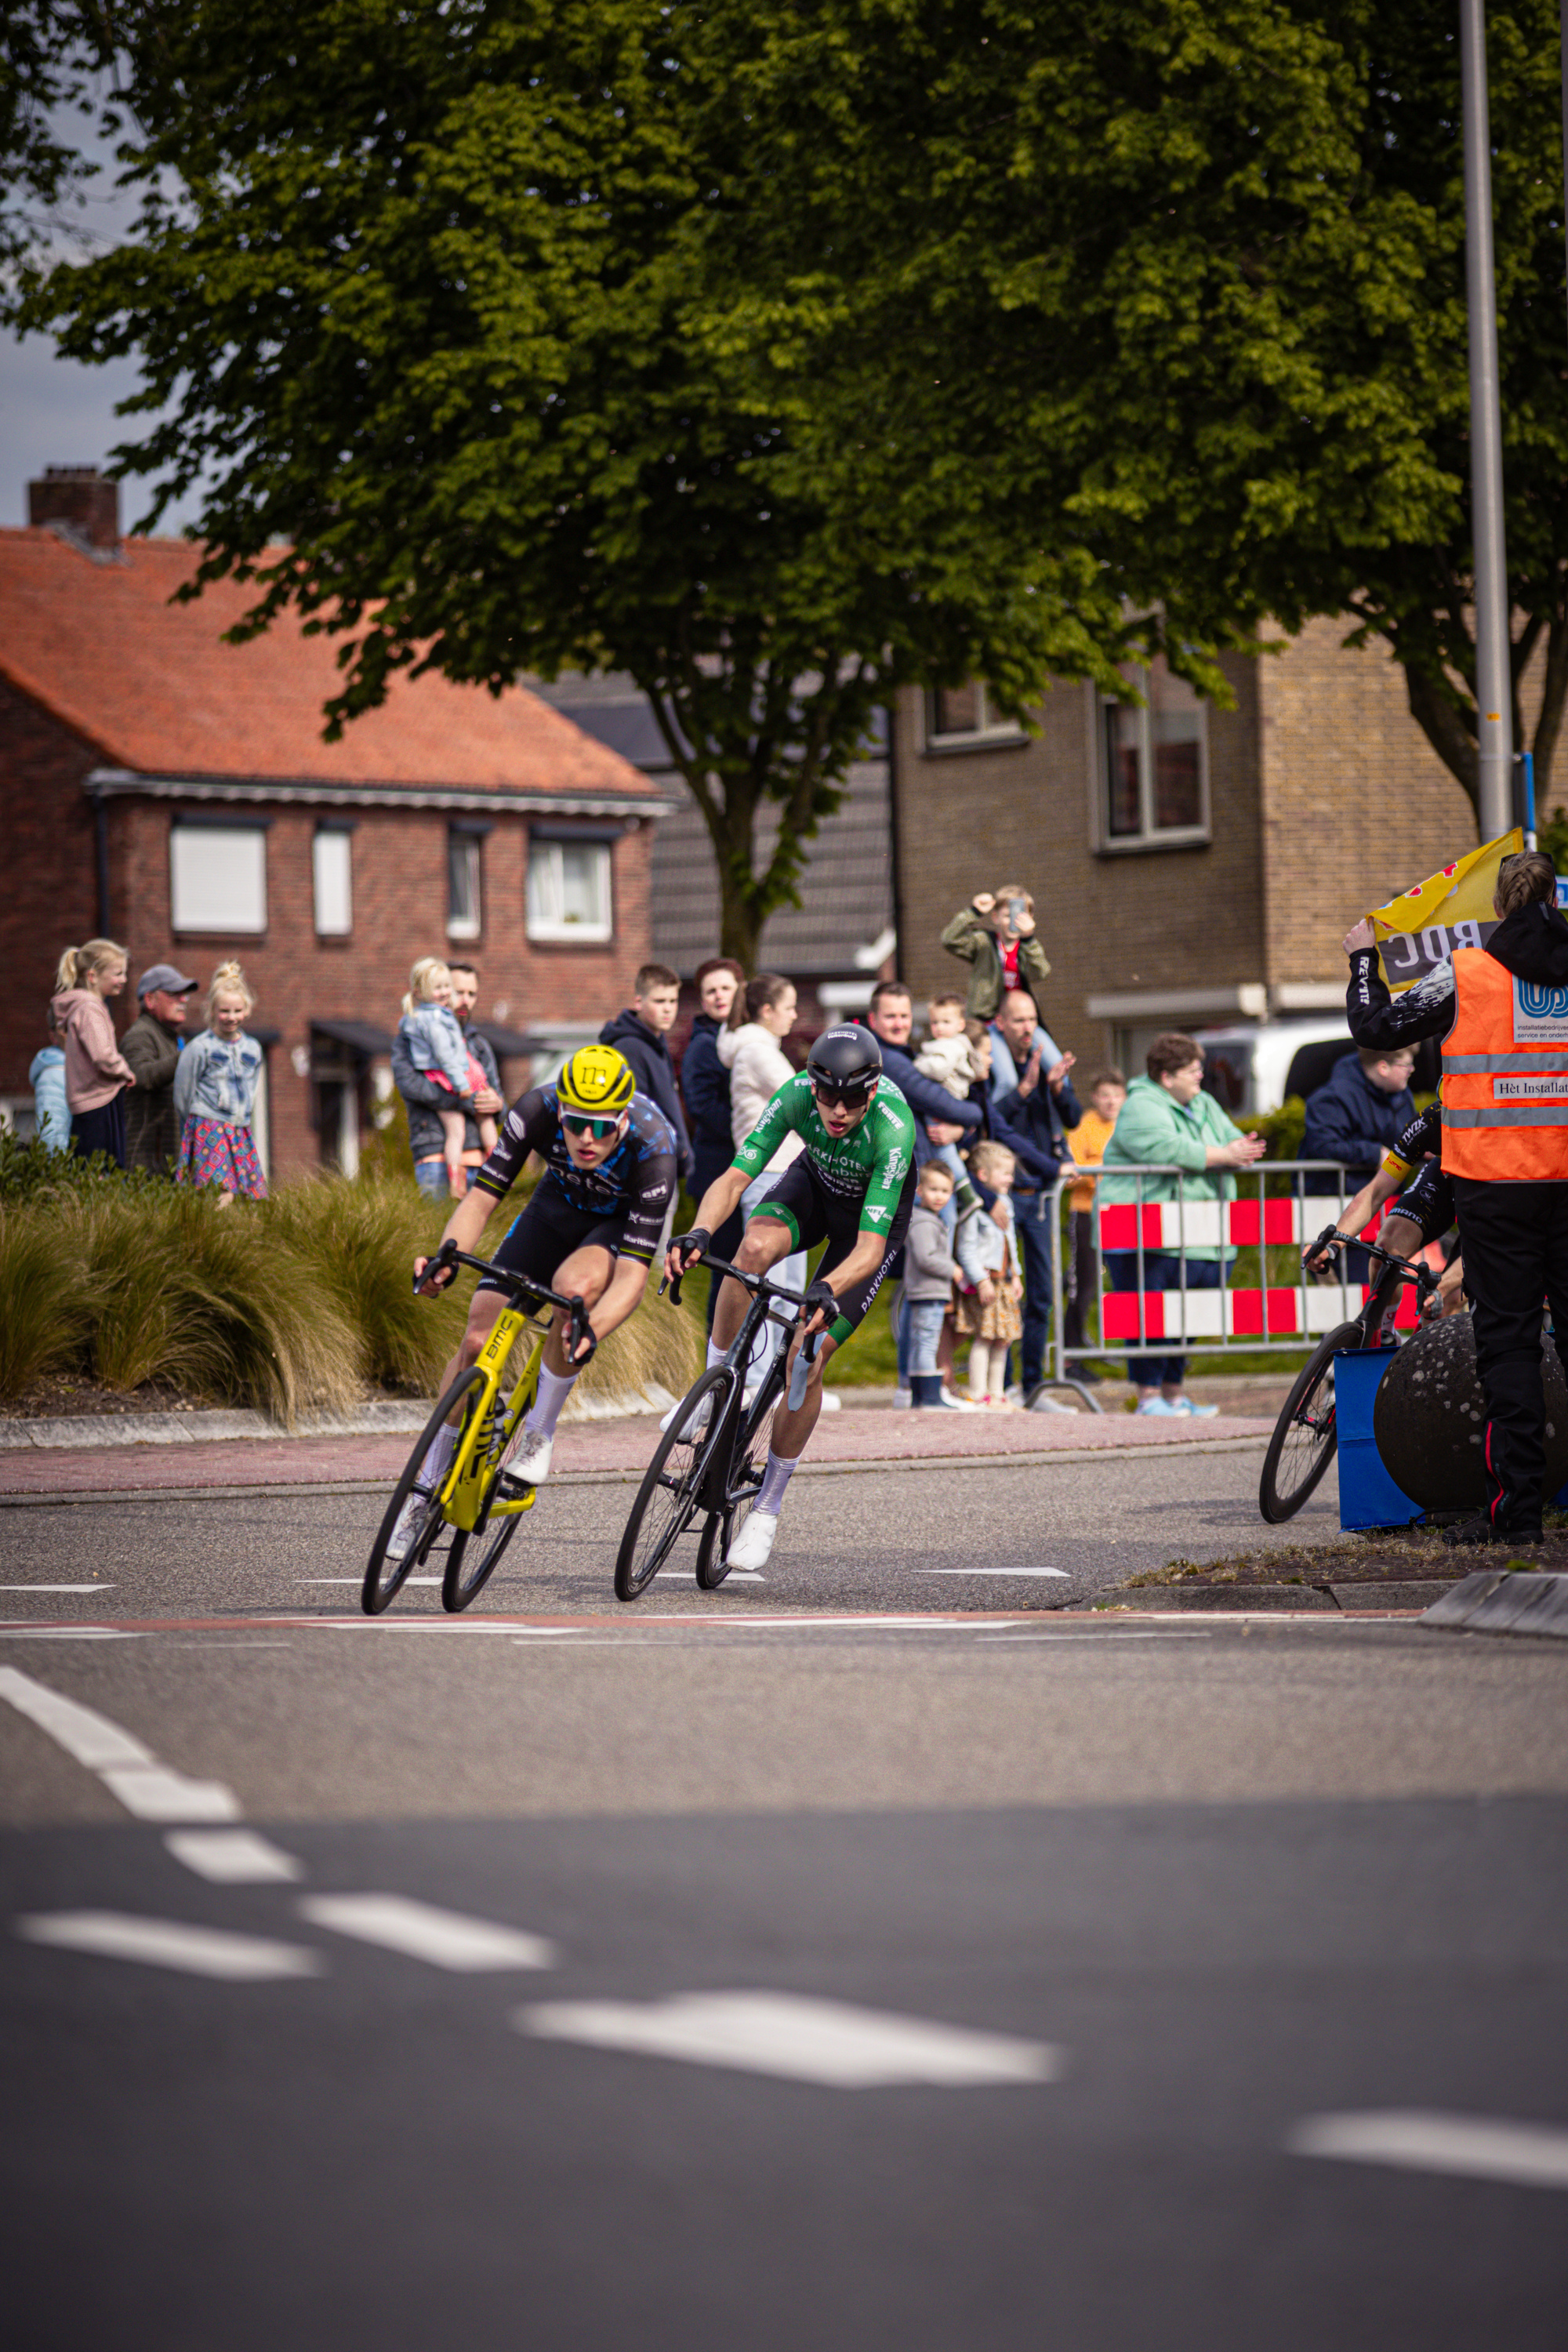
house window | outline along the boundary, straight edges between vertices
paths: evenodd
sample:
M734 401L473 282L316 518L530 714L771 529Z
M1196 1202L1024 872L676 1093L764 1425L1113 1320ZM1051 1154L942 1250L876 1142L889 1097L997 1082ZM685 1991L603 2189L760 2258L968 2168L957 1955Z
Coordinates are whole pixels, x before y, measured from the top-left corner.
M927 749L969 748L980 741L1017 741L1023 740L1023 730L996 707L990 688L980 681L970 681L961 687L938 688L927 694L925 707L925 740Z
M352 833L344 826L321 826L315 833L313 843L313 878L315 930L319 937L344 937L352 933Z
M454 826L448 831L448 896L447 935L451 940L470 940L479 938L481 929L481 835L476 830Z
M171 829L171 889L173 926L175 931L258 935L267 929L267 832L263 826L195 824L176 819Z
M1101 846L1108 849L1175 845L1206 840L1209 835L1205 706L1189 685L1172 675L1162 657L1148 668L1129 671L1129 681L1144 698L1142 707L1105 698L1100 698L1099 779Z
M527 929L531 940L605 940L611 937L611 856L608 843L587 840L534 838L531 841L527 888Z

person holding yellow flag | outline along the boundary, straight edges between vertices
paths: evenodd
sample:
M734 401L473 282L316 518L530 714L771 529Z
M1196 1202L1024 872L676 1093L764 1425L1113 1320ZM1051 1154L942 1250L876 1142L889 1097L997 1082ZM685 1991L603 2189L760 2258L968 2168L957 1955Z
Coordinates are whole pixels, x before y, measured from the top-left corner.
M1549 1303L1560 1359L1568 1328L1568 925L1556 908L1556 877L1551 859L1534 851L1501 857L1485 944L1457 944L1396 998L1380 970L1377 933L1371 917L1353 928L1343 943L1352 963L1346 1013L1356 1045L1387 1049L1442 1036L1442 1165L1453 1183L1488 1423L1484 1448L1489 1508L1448 1534L1453 1544L1529 1543L1542 1538L1545 1411L1541 1366L1542 1299Z

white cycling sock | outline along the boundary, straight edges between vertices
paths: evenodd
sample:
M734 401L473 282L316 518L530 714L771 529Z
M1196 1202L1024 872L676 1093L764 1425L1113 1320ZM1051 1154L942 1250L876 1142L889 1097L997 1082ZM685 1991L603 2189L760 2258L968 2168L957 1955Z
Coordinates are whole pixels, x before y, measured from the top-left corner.
M780 1516L784 1493L788 1481L798 1465L799 1456L789 1460L782 1457L770 1448L764 1476L753 1508L757 1513L776 1517Z
M710 1370L722 1362L728 1352L727 1349L720 1345L710 1336L707 1344L706 1369Z
M541 1365L535 1401L526 1418L525 1426L530 1430L552 1438L564 1402L578 1376L575 1371L557 1376L546 1366Z
M447 1468L459 1434L458 1430L448 1424L444 1424L427 1449L418 1483L432 1493L437 1489Z

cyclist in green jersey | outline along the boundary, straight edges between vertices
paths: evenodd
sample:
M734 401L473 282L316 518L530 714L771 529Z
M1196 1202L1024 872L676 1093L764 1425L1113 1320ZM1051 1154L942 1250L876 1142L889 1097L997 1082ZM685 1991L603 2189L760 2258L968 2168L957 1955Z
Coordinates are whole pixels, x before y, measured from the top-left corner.
M672 1279L700 1258L746 1189L792 1134L805 1145L753 1213L733 1262L749 1273L763 1273L791 1253L828 1243L816 1278L805 1292L810 1317L792 1342L796 1351L810 1334L822 1334L802 1406L792 1411L786 1399L775 1411L763 1483L727 1558L733 1568L761 1569L772 1553L785 1489L820 1413L825 1364L861 1322L907 1233L915 1189L915 1125L905 1097L882 1074L880 1050L870 1030L847 1024L829 1030L813 1046L806 1069L779 1088L726 1171L705 1192L692 1230L671 1240L665 1265ZM724 1281L707 1353L710 1366L721 1360L739 1333L748 1299L739 1283Z

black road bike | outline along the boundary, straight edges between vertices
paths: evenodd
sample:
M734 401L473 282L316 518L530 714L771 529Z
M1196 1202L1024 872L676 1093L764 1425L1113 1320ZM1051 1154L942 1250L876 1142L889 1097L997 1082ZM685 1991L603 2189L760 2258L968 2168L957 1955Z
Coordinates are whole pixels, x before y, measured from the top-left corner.
M777 1349L767 1374L747 1403L744 1380L754 1338L770 1319L791 1329L804 1319L805 1297L716 1257L702 1258L716 1278L731 1276L752 1295L737 1339L721 1362L704 1371L682 1401L652 1458L633 1504L615 1567L615 1592L622 1602L638 1599L700 1515L703 1520L696 1560L696 1581L703 1591L716 1591L728 1573L728 1551L754 1502L764 1475L773 1420L788 1378L792 1408L799 1409L816 1348L816 1335L799 1351L793 1374L786 1371L787 1344ZM679 1278L668 1286L672 1304L679 1304ZM796 1311L779 1313L782 1303Z
M1337 1449L1333 1360L1338 1353L1380 1348L1384 1320L1401 1286L1413 1282L1422 1312L1438 1286L1438 1277L1422 1262L1400 1257L1374 1244L1342 1234L1331 1224L1303 1254L1310 1258L1331 1247L1348 1246L1353 1241L1382 1265L1362 1310L1322 1339L1296 1380L1282 1408L1265 1457L1259 1485L1259 1509L1266 1522L1281 1524L1301 1507L1321 1480Z

